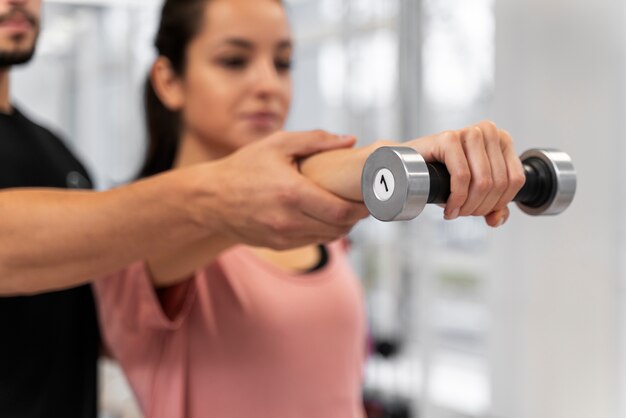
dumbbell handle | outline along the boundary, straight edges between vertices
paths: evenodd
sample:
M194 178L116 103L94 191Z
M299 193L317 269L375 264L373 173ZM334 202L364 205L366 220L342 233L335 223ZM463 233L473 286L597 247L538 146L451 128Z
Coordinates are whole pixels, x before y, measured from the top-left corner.
M554 184L554 179L550 169L545 162L536 158L532 158L523 162L523 168L525 173L526 181L522 189L518 192L513 201L527 205L531 207L537 207L541 206L551 199L556 190L552 185ZM447 202L450 194L450 187L451 177L444 164L440 163L427 163L430 180L430 188L427 203L431 203L442 204Z

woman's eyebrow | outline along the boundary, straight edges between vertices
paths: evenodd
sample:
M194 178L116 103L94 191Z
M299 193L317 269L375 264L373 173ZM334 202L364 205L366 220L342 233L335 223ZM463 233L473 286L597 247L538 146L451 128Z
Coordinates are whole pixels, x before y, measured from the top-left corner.
M245 49L254 49L255 46L253 42L242 38L231 37L226 39L221 42L220 41L220 45L228 45L237 47ZM289 49L293 47L293 43L290 39L286 39L278 42L275 48L279 50Z
M247 40L240 38L228 38L223 41L219 44L224 45L224 44L238 47L246 49L253 49L254 46L253 43Z

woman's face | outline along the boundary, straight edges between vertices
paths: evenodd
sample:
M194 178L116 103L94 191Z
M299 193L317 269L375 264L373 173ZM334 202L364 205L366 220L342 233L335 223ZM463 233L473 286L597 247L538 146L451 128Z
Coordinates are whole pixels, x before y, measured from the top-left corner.
M188 45L186 67L182 80L184 103L182 111L184 126L183 137L190 136L203 142L214 155L225 155L236 149L282 128L286 120L291 101L292 89L290 70L292 54L292 43L290 30L284 9L277 0L210 0L205 8L203 25L200 32Z

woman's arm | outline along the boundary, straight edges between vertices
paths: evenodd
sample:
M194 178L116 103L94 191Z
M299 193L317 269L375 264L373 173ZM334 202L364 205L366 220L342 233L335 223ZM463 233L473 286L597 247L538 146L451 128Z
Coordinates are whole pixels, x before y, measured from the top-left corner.
M484 216L489 226L500 226L507 220L509 213L507 206L524 184L525 178L522 165L514 149L510 135L505 131L498 129L493 123L486 121L457 131L449 131L409 141L402 144L413 148L423 156L427 162L437 161L445 163L451 175L451 194L445 208L446 219L453 219L459 216ZM328 190L344 198L362 202L361 187L361 173L367 157L380 146L401 145L397 142L379 141L374 144L357 150L338 150L316 154L300 162L300 169L303 174Z
M428 161L439 161L445 163L451 175L451 195L446 205L445 214L449 220L460 216L485 216L487 223L492 226L501 226L509 216L507 205L522 187L525 180L522 165L513 148L513 143L507 132L497 129L492 122L482 122L476 125L457 131L448 131L406 142L401 145L413 147ZM371 153L381 146L400 144L392 141L379 141L372 145L356 149L342 149L323 152L301 159L299 163L300 171L307 177L329 191L343 198L358 202L362 201L361 190L361 173L366 160ZM167 286L185 279L198 267L208 264L223 250L236 243L224 236L216 236L197 242L168 255L151 259L149 264L156 286Z
M390 141L378 141L371 145L355 149L347 150L338 150L320 153L302 160L299 162L300 171L306 176L322 187L335 194L344 198L357 202L363 202L361 190L361 175L366 160L376 149L385 146L394 146L401 143Z

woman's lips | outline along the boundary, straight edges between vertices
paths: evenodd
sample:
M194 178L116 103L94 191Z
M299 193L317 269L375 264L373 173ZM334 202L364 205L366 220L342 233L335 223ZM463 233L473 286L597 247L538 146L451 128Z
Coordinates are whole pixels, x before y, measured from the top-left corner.
M251 113L243 115L243 119L252 125L256 128L263 129L268 129L275 128L278 124L280 119L277 114L269 112L258 112L256 113Z

